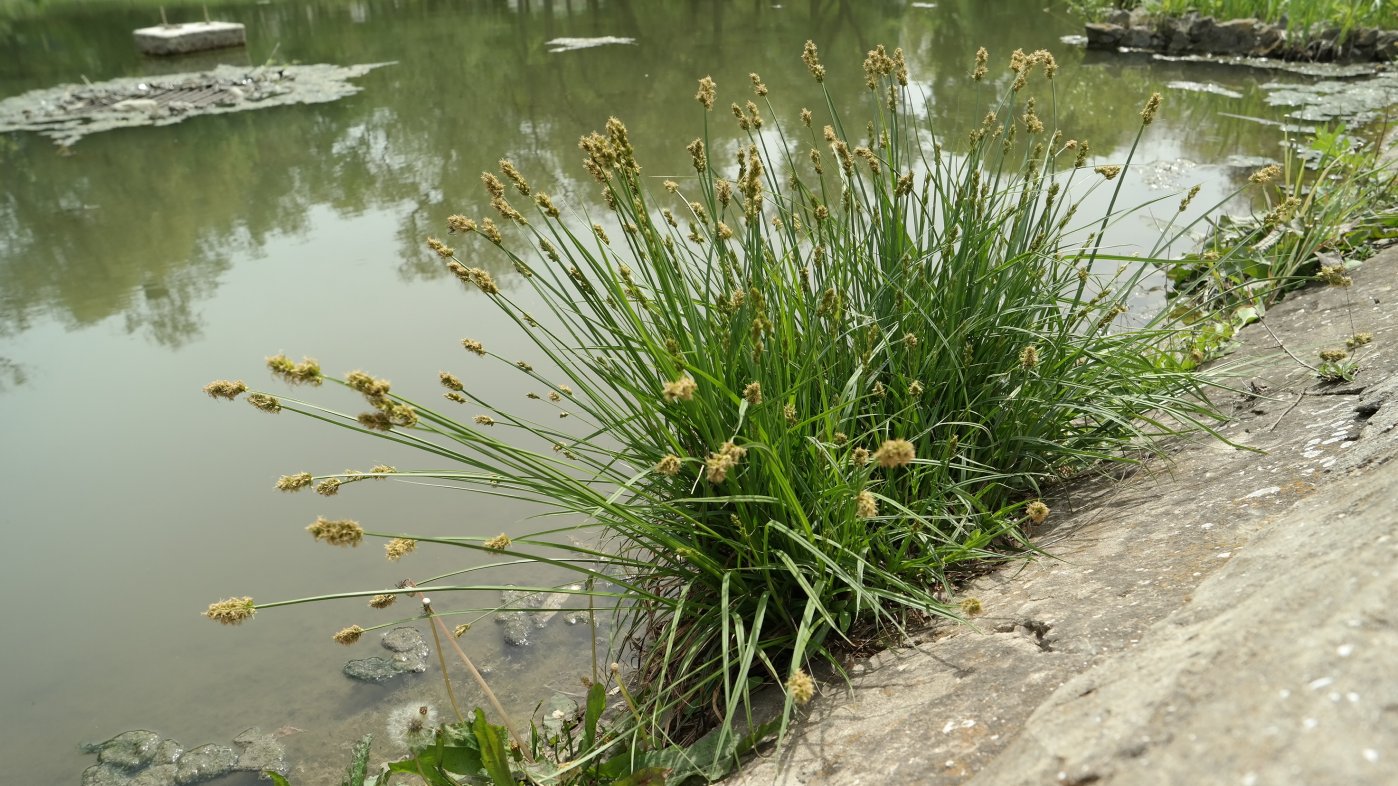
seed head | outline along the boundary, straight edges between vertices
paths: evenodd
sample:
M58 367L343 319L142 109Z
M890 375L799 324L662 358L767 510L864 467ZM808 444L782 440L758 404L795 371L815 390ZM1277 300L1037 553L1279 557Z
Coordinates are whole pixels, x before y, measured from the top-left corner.
M381 594L373 596L368 605L372 608L383 609L395 604L397 598L397 594Z
M1027 345L1019 352L1019 360L1021 367L1027 370L1036 367L1039 361L1038 351L1036 345Z
M788 403L783 406L783 416L789 425L794 425L797 421L797 414L795 406L791 403Z
M804 45L802 57L803 61L812 75L818 83L823 83L825 76L825 67L820 63L817 48L813 41L809 40Z
M233 400L239 395L247 391L247 386L243 381L215 380L204 387L203 391L211 397Z
M502 244L502 236L492 219L484 218L481 223L481 233L491 242L498 246Z
M443 371L439 373L439 380L443 386L451 390L461 392L464 388L463 383L453 375L447 372Z
M483 357L486 355L486 351L481 342L467 338L461 340L462 345L466 350Z
M1179 212L1183 213L1187 210L1193 199L1197 196L1201 189L1201 185L1194 185L1187 194L1181 201L1179 205Z
M1346 359L1349 355L1348 351L1338 348L1321 350L1318 354L1322 361L1332 363L1338 362Z
M363 628L357 625L353 625L337 632L333 637L336 642L348 646L357 642L364 632Z
M851 456L851 462L857 467L862 467L867 465L870 459L870 453L866 448L858 447L853 450Z
M417 545L415 540L406 538L394 538L385 545L386 558L390 561L397 561L402 557L414 551Z
M1249 176L1249 181L1254 184L1264 184L1273 180L1281 174L1282 170L1280 166L1276 164L1271 164L1256 171Z
M1346 342L1346 346L1352 350L1365 345L1370 344L1373 340L1373 334L1368 332L1359 332L1350 337Z
M813 118L813 113L808 108L803 108L800 113L801 122L808 128L811 126Z
M763 399L761 386L759 382L753 381L744 387L743 397L752 407L761 404Z
M357 416L357 420L361 426L367 429L377 431L390 431L394 425L389 415L382 412L371 412L369 413L362 413Z
M488 550L497 552L506 550L511 546L512 541L504 532L483 542L483 547Z
M982 605L978 598L970 597L962 600L959 605L965 615L970 616L974 616L979 615L982 611Z
M462 215L450 215L447 220L447 225L449 230L449 234L464 234L478 230L476 222Z
M357 547L364 537L364 532L362 528L357 522L350 520L328 520L318 516L316 521L305 529L318 541L324 541L330 545Z
M443 259L452 259L455 253L454 249L446 245L435 237L428 237L426 241L426 246Z
M342 481L335 478L328 478L320 482L315 488L316 493L325 496L333 496L337 494Z
M1027 517L1032 524L1041 524L1046 520L1050 513L1050 508L1040 500L1036 500L1026 505L1025 512Z
M858 518L868 519L876 517L878 513L877 501L873 494L866 489L859 492L856 498L856 514Z
M708 110L712 109L716 96L716 86L714 80L709 76L705 76L699 80L699 84L698 91L695 96L695 99Z
M520 194L525 196L529 196L531 192L529 185L518 171L511 161L503 159L498 162L500 170L514 185Z
M1141 112L1141 116L1143 125L1150 125L1153 121L1160 107L1162 99L1161 93L1153 92L1149 98Z
M1122 172L1122 167L1115 165L1105 165L1094 168L1094 171L1098 174L1102 175L1104 179L1110 181L1117 177Z
M697 389L697 384L693 378L688 376L683 376L672 382L663 383L662 396L667 402L684 401L691 401Z
M911 442L901 439L891 439L885 441L872 456L881 468L894 468L904 466L912 462L915 458L915 449Z
M1352 277L1345 274L1343 265L1338 265L1334 266L1322 266L1317 276L1318 279L1324 282L1328 285L1343 288L1351 286L1353 282Z
M975 66L972 75L973 80L977 81L981 81L988 72L988 51L983 47L979 47L975 56Z
M469 623L465 623L456 626L453 631L454 638L460 638L471 629L471 625Z
M286 492L291 492L296 491L311 485L313 478L312 474L308 472L304 472L291 475L285 475L280 477L276 484L276 489Z
M757 96L762 97L768 95L768 90L766 86L761 80L757 73L750 73L749 78L752 83L754 92Z
M253 617L256 611L252 597L234 597L210 604L206 611L201 614L224 625L235 625Z
M274 397L269 395L258 393L254 393L248 395L247 400L251 405L260 410L271 414L275 414L280 412L282 408L278 400Z
M797 669L789 678L786 684L787 692L795 703L803 705L807 703L814 697L816 688L814 680L802 669Z
M474 417L474 422L480 425L487 426L493 426L496 422L491 416L481 414Z
M920 397L924 391L924 385L919 381L915 380L908 386L908 396L915 398Z
M659 474L667 476L674 476L678 474L681 468L681 462L679 458L672 454L666 454L655 466L655 471Z

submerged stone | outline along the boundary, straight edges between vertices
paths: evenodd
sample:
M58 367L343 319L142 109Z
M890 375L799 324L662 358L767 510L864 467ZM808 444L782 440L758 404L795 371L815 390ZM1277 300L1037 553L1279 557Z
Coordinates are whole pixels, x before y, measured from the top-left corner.
M96 764L85 769L81 777L81 786L128 786L131 777L129 772L111 765L103 764Z
M127 781L128 786L177 786L177 764L157 764L143 770Z
M233 743L240 751L233 769L237 770L257 772L273 771L285 775L289 769L285 758L286 754L285 747L270 734L264 734L258 728L254 727L246 730L233 739Z
M426 670L430 651L425 639L417 629L409 627L399 627L383 635L381 645L392 652L392 666L400 672L422 673Z
M239 758L231 746L207 744L186 752L179 758L176 778L176 782L182 786L208 780L225 774L233 769Z
M580 587L573 585L564 588L568 592L547 592L516 590L504 590L501 594L501 606L512 610L498 613L495 621L502 626L502 635L505 641L513 646L527 647L532 630L543 628Z
M152 759L152 764L176 764L184 752L181 745L178 741L171 739L165 739L159 743Z
M368 658L351 660L346 663L343 669L343 673L350 678L367 682L381 682L403 673L390 660L375 656Z
M138 770L152 763L155 759L157 749L161 742L159 735L146 730L133 730L122 733L102 744L98 756L99 763L127 770Z
M421 673L426 671L429 660L430 650L423 636L417 629L410 627L398 627L383 635L380 642L383 647L393 653L390 659L377 656L347 661L342 672L350 678L367 682L382 682L404 673Z

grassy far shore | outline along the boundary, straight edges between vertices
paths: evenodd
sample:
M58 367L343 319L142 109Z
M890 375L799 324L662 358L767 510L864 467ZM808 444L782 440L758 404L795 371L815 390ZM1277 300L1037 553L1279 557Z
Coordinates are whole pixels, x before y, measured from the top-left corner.
M1144 0L1070 0L1069 5L1086 16L1097 18L1112 10L1141 8L1170 17L1195 12L1221 20L1245 18L1254 18L1266 22L1286 21L1290 29L1305 30L1316 24L1333 25L1345 29L1360 27L1398 28L1398 6L1389 0Z

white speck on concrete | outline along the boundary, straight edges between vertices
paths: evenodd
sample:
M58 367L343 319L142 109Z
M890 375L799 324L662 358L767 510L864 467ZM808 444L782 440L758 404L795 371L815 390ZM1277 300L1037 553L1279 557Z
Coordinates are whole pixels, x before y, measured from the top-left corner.
M1257 490L1245 496L1244 499L1251 499L1278 493L1281 490L1279 486L1272 486Z
M1367 762L1376 763L1379 758L1379 754L1377 750L1370 748L1366 748L1362 750L1362 755Z
M1336 652L1339 657L1349 657L1354 651L1354 645L1346 643L1337 647Z
M1314 690L1319 690L1327 687L1334 683L1334 678L1329 676L1320 678L1308 683L1308 687Z

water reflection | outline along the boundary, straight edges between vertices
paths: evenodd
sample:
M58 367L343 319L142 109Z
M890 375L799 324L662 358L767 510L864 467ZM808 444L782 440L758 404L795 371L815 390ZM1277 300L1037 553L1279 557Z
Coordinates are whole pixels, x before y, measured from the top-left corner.
M173 128L112 133L86 139L64 157L33 135L14 138L0 150L7 195L0 208L0 274L7 283L0 305L0 334L20 333L42 314L76 330L120 314L127 330L175 348L200 335L199 309L233 261L258 256L269 234L306 235L310 207L321 204L347 215L384 207L399 211L400 270L407 279L441 275L419 244L447 213L483 214L488 208L476 176L499 156L509 157L536 181L553 182L579 212L597 212L596 194L578 186L575 141L613 113L627 120L647 168L660 174L684 171L683 145L703 122L689 98L696 75L712 74L730 98L741 100L748 70L762 72L777 103L790 112L821 99L794 56L807 36L821 41L835 94L859 100L859 54L877 40L900 43L929 98L930 120L953 143L985 109L967 76L972 53L982 43L995 48L1000 80L1009 46L1059 49L1065 75L1055 82L1059 121L1070 137L1089 139L1105 157L1130 142L1134 111L1149 92L1174 79L1218 80L1243 98L1171 90L1156 138L1169 138L1192 161L1207 162L1241 150L1272 152L1277 132L1222 114L1269 116L1254 72L1200 64L1164 64L1064 49L1056 39L1075 24L1063 14L1030 13L1033 3L944 2L929 10L892 2L707 3L549 2L461 4L425 1L215 6L210 13L247 22L254 44L249 50L208 56L252 63L267 54L290 61L371 62L395 59L398 64L364 79L367 94L332 105L201 119ZM0 42L23 55L0 72L6 92L82 75L92 79L164 69L189 61L142 60L123 33L148 9L73 7L10 23ZM637 45L549 55L545 41L563 34L634 36ZM716 118L715 139L736 143L739 129Z

